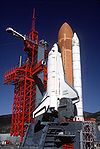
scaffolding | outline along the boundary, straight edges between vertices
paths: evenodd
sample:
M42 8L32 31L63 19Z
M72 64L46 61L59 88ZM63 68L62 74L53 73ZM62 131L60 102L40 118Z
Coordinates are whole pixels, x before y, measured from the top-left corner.
M94 149L94 143L96 139L96 123L94 119L89 119L83 122L82 134L83 138L83 149Z
M14 100L12 108L12 120L10 133L14 136L20 136L20 137L22 141L25 132L27 128L28 124L32 122L32 114L35 108L36 94L36 86L38 83L38 74L42 71L44 75L43 82L42 82L44 87L43 91L46 91L47 85L47 67L43 62L43 60L41 60L38 62L37 63L38 51L38 33L39 32L35 31L35 19L33 14L32 23L32 29L30 33L28 33L26 40L22 40L24 41L24 50L27 54L27 59L24 64L19 63L21 64L17 67L12 69L11 70L6 72L4 76L4 84L13 84L14 86ZM44 61L47 57L47 47L45 43L44 48ZM22 39L22 36L21 37Z

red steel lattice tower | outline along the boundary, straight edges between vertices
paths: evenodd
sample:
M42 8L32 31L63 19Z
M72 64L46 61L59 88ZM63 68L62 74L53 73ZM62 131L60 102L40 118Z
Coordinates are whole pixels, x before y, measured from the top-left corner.
M43 64L43 62L42 60L37 63L38 49L38 32L35 31L35 20L34 15L33 13L32 24L32 29L28 36L24 38L24 50L27 54L27 59L25 63L16 68L11 69L11 71L8 71L4 76L4 83L7 84L14 84L14 100L12 110L12 118L11 131L11 135L16 136L18 136L18 134L21 138L22 140L23 137L28 124L32 121L32 114L35 108L36 94L36 81L35 79L38 74L42 71L43 71L44 75L43 86L44 84L44 90L46 90L47 76L47 66ZM45 49L44 52L44 58L46 58L47 54L47 49ZM16 34L16 32L12 35L15 35L19 38ZM10 33L12 30L8 32Z

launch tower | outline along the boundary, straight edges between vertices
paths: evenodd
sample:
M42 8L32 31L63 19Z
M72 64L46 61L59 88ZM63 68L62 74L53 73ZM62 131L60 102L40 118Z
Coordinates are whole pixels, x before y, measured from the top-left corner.
M36 100L36 85L41 91L42 94L46 89L47 75L47 67L48 66L44 65L44 61L43 59L46 59L47 55L47 48L46 43L41 43L44 48L44 58L38 61L38 50L39 46L38 41L38 33L35 29L35 18L33 13L32 23L32 27L31 32L29 32L27 36L23 36L11 28L7 28L6 31L10 33L19 39L23 40L24 42L24 50L27 54L27 59L24 64L21 64L15 68L13 68L5 73L4 78L4 84L13 84L14 86L14 100L12 110L12 117L11 132L10 130L11 135L16 136L20 136L21 138L22 139L29 123L31 123L32 119L32 114L35 108ZM39 75L40 72L43 72L43 81L41 81L41 80L38 75ZM42 90L40 86L44 86L43 87ZM39 87L38 82L40 82L40 85Z

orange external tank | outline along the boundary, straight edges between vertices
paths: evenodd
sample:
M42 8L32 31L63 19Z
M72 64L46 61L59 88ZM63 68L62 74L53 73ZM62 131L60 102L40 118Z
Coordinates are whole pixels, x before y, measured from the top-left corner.
M73 84L73 79L72 64L72 42L73 32L70 26L65 22L61 27L58 34L58 44L60 48L62 57L62 60L64 68L65 77L68 84L72 86Z

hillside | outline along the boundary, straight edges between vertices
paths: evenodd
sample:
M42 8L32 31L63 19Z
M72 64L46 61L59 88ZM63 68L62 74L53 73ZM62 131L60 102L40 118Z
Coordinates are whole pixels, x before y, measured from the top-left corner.
M4 115L0 116L0 133L9 133L10 132L11 120L11 116L13 115L10 114L8 115ZM84 118L95 118L97 123L98 121L100 124L100 111L94 113L86 112L84 110Z
M8 115L4 115L0 116L0 127L3 125L7 125L11 123L11 116L13 115L10 114Z
M12 124L11 123L11 116L13 115L10 114L8 115L4 115L0 116L0 127L4 125ZM88 112L84 111L84 118L95 118L97 120L95 121L100 121L100 111L93 113Z
M9 133L10 132L11 118L12 115L10 114L8 115L4 115L0 116L0 133Z
M95 118L97 122L100 122L100 111L94 113L86 112L84 110L84 118Z

